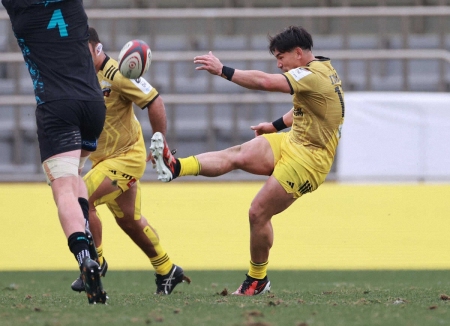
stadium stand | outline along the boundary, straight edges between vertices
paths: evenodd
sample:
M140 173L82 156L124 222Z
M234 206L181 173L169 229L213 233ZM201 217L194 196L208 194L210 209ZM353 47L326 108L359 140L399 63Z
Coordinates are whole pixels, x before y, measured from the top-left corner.
M166 103L169 122L168 138L181 156L208 150L218 150L253 137L248 126L261 120L273 120L289 109L290 97L284 99L261 97L260 93L247 91L233 84L201 72L196 72L192 63L193 56L211 50L222 53L223 62L237 68L262 70L274 73L279 72L267 48L267 33L275 33L285 26L293 24L306 26L314 36L314 54L332 57L334 66L340 74L346 91L425 91L444 92L450 90L450 0L301 0L188 0L134 0L130 1L108 0L83 0L92 24L98 30L107 53L117 58L117 51L130 39L139 38L148 42L153 51L154 59L146 78L160 91ZM32 85L11 31L5 10L0 6L0 110L0 150L5 154L0 156L0 180L41 179L35 133ZM136 114L142 122L145 138L151 138L151 129L145 112L137 109Z

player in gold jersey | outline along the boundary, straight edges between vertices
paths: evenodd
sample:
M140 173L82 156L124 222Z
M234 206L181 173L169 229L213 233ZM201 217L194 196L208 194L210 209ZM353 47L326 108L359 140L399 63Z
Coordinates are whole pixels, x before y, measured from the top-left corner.
M164 103L157 91L143 78L132 80L125 78L118 70L118 63L103 52L99 37L95 29L89 28L89 46L100 85L103 91L106 108L106 118L103 130L99 139L97 150L90 158L92 162L92 169L85 175L84 179L87 186L89 198L89 218L90 228L96 245L100 263L104 274L107 268L107 263L103 257L102 236L102 225L95 207L105 203L115 218L117 223L122 229L148 257L156 272L157 294L170 294L178 283L185 281L191 282L189 278L184 275L183 269L173 263L160 243L158 235L141 213L141 193L139 180L142 176L146 167L146 150L140 123L135 117L133 103L143 109L147 109L150 122L153 130L166 134L166 116ZM77 278L72 285L72 289L76 291L82 291L84 287L82 280Z
M270 176L252 202L249 212L251 262L246 279L233 294L238 295L257 295L270 290L271 284L267 277L267 271L269 252L273 243L273 233L271 218L285 210L304 194L314 191L323 183L331 168L340 136L344 117L344 96L339 77L328 58L316 56L312 53L313 41L311 35L301 27L291 26L273 37L269 37L269 50L274 55L283 74L269 74L254 70L239 70L224 66L211 52L194 58L194 63L199 64L196 70L205 70L214 75L218 75L246 88L292 94L293 108L282 117L272 123L264 122L250 128L255 131L255 138L243 144L220 151L205 153L186 158L174 159L161 132L153 135L150 149L157 167L158 179L167 182L179 176L188 175L219 176L239 168L253 174ZM287 132L277 132L288 127L292 129Z

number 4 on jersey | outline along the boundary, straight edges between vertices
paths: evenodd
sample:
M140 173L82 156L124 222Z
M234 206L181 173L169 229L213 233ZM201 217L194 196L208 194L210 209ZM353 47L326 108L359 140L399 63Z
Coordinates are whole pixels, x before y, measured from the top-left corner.
M63 17L62 13L60 9L56 9L53 13L52 17L46 29L50 29L58 27L59 28L59 32L61 37L66 37L68 36L67 25Z

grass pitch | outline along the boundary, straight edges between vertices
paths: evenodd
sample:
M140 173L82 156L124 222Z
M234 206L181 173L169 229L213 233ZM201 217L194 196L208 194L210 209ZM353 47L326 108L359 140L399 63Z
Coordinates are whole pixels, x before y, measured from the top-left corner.
M252 297L238 297L230 295L244 279L244 271L191 271L187 273L192 279L191 285L180 284L170 296L154 295L155 285L152 273L141 271L117 271L111 270L103 281L110 298L108 305L88 305L85 295L73 292L69 286L78 274L66 271L0 272L0 325L98 325L234 325L257 326L280 325L305 326L324 325L388 325L405 326L450 325L450 303L445 295L450 293L450 271L269 271L269 277L272 283L272 291L268 294Z

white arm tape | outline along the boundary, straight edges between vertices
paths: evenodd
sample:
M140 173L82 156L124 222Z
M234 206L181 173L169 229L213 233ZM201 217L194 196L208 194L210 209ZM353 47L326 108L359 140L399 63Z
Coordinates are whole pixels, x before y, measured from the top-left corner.
M87 160L89 156L89 155L84 157L80 157L79 169L82 169L84 167L85 163Z

